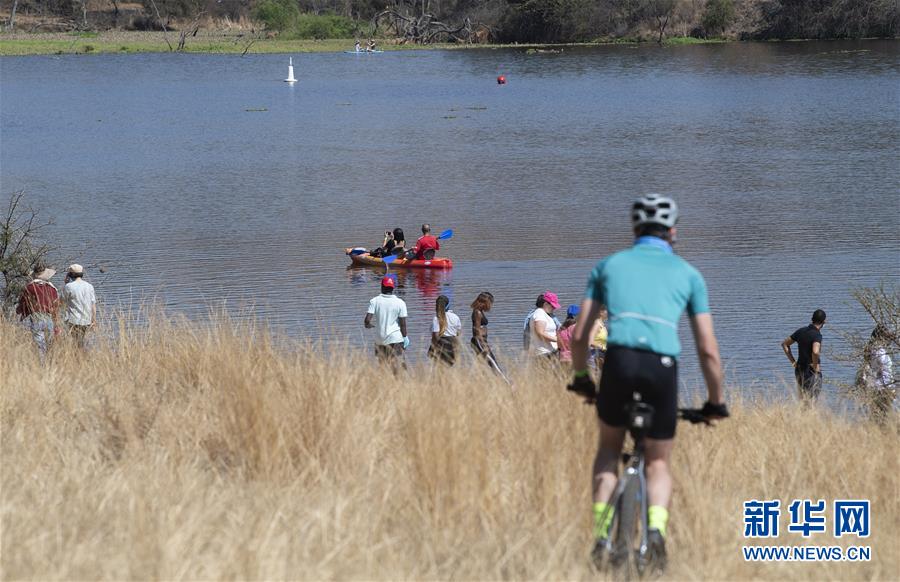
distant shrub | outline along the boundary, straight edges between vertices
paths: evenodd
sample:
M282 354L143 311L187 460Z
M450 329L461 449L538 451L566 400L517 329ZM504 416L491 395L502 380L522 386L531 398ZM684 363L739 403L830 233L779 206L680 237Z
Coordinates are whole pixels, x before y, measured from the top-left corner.
M294 0L264 0L257 4L253 11L253 17L265 24L267 29L274 30L287 30L292 29L297 25L297 21L300 16L299 10L297 4Z
M297 38L308 39L351 38L356 32L356 24L350 19L342 16L330 14L319 15L311 14L301 14L297 20L296 26L294 30L294 34Z
M163 19L168 20L174 18L189 18L197 15L205 9L204 0L142 0L143 9L145 14L155 14L158 10Z
M163 31L166 27L156 18L152 16L141 15L134 18L130 26L131 29L139 31Z
M702 24L707 34L712 33L722 33L733 21L735 14L735 9L733 4L733 0L707 0L707 2L702 17Z

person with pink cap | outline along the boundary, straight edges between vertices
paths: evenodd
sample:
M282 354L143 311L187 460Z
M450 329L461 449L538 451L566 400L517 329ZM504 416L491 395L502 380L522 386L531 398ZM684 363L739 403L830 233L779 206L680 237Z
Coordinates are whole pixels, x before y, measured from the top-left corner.
M555 293L547 291L539 296L536 302L536 308L531 317L530 330L529 355L537 360L549 362L555 362L558 349L557 340L558 322L553 316L554 310L560 308L560 304Z
M407 307L405 302L393 294L395 287L395 282L392 276L386 276L381 279L381 294L370 300L364 323L365 328L375 328L376 332L375 353L379 360L389 364L396 374L398 367L406 367L403 354L409 343L407 335Z

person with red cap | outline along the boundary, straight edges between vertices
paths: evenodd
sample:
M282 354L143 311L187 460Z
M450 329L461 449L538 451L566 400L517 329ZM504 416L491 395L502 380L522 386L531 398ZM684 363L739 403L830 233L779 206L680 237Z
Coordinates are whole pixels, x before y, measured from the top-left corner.
M558 349L557 338L558 324L556 319L553 315L555 309L561 308L556 294L548 291L540 295L536 302L536 308L531 317L530 328L529 355L537 360L551 362L556 362Z
M404 349L408 347L409 341L407 334L407 307L405 301L394 295L395 281L391 276L384 276L381 281L381 294L370 300L364 323L366 328L374 328L376 332L375 352L378 359L385 363L389 363L396 374L398 367L406 367L403 357Z

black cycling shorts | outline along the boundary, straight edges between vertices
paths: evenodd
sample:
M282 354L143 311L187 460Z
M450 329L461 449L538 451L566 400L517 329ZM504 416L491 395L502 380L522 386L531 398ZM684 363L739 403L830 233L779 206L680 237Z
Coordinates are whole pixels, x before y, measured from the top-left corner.
M674 437L677 421L677 363L674 358L651 352L616 346L611 346L607 352L603 366L596 406L599 417L608 425L616 427L625 427L629 421L625 407L633 401L635 392L641 393L641 401L652 406L654 410L651 428L647 433L647 437L655 439L670 439Z

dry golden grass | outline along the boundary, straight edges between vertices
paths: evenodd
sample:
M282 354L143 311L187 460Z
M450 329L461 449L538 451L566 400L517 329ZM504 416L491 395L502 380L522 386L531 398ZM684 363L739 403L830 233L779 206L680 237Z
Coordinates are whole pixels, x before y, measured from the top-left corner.
M263 331L221 321L194 328L162 321L136 330L120 324L121 342L104 342L85 360L60 349L48 366L39 365L28 336L0 321L0 421L2 425L2 571L2 579L597 579L586 560L590 541L589 469L597 435L595 415L544 373L515 371L515 392L481 368L466 364L437 374L423 367L397 379L371 365L370 355L274 340ZM897 434L816 410L807 412L793 405L735 405L734 418L713 429L681 426L675 460L676 488L669 538L671 579L898 579L900 566ZM870 498L873 504L873 535L853 542L872 545L872 562L827 564L747 564L741 557L743 500L778 497L785 504L797 498ZM804 543L798 535L785 534L773 544ZM810 544L834 544L831 533L812 537Z

